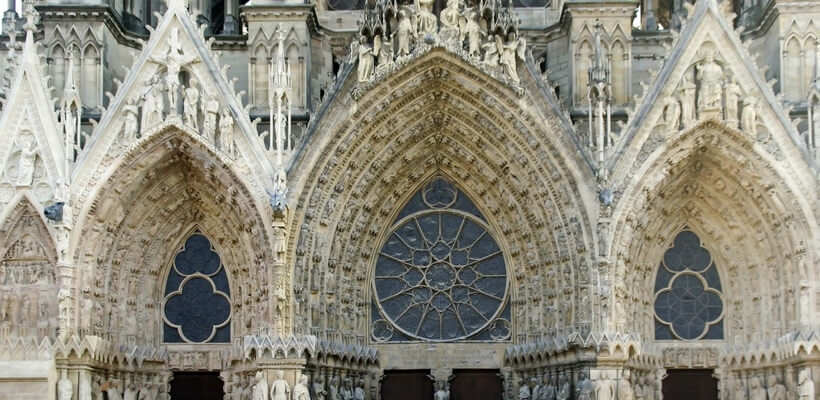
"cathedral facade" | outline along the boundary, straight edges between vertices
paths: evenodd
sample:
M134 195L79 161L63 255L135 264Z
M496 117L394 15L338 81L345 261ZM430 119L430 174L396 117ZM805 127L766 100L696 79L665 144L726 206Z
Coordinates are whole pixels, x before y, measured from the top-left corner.
M814 379L820 379L820 150L820 3L810 1L526 0L167 0L34 0L7 6L0 53L0 399L190 399L277 400L528 399L631 400L636 399L815 400Z

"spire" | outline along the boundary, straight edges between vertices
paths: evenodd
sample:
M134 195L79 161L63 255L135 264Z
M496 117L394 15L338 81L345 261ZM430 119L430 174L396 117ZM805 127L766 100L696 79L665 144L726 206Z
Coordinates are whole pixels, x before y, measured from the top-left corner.
M599 21L595 26L593 57L592 63L588 71L589 77L588 99L589 103L588 112L590 137L588 144L596 149L599 179L606 180L605 154L606 148L611 147L611 86L610 65L605 59L602 47L602 35L603 26Z
M269 107L271 129L274 133L276 153L275 166L278 175L283 169L283 154L286 147L290 150L291 142L291 132L290 128L291 118L291 94L290 67L287 63L284 56L284 27L280 24L277 29L276 35L278 44L276 58L270 68ZM269 146L273 145L269 142Z
M813 76L810 86L810 97L814 91L815 101L816 102L820 101L820 39L817 39L815 43L815 62Z
M60 110L60 120L64 137L65 153L66 171L70 171L71 165L75 159L75 155L79 154L81 149L81 126L82 104L79 96L79 92L75 77L75 69L74 46L70 46L68 53L68 67L65 76L65 82Z

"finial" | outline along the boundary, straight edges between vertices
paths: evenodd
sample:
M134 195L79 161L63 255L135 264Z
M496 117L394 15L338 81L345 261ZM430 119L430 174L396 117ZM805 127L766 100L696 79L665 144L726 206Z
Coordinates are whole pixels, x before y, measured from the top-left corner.
M36 26L38 14L34 6L34 2L30 0L29 1L25 1L23 13L26 22L24 25L24 30L28 33L32 33L36 31Z

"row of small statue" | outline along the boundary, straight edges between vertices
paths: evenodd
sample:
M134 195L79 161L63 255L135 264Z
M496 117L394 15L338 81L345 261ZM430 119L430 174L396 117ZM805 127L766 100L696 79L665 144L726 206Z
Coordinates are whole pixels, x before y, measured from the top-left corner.
M483 65L492 68L501 67L512 81L519 82L516 65L516 55L523 59L525 54L526 42L514 28L501 32L486 31L481 28L480 13L475 7L466 7L463 0L447 0L446 7L440 12L440 21L433 12L433 0L416 0L412 6L408 5L401 6L398 12L398 23L394 32L373 35L372 40L363 34L351 46L351 63L358 55L358 81L363 82L370 80L373 74L389 67L394 64L394 55L399 58L408 56L411 52L411 47L423 43L432 44L437 40L454 45L462 50L466 50L468 56L477 60L480 59L483 51ZM384 20L386 15L376 15L375 18Z
M160 385L148 382L140 383L133 382L120 389L120 382L116 380L107 381L102 383L99 375L92 381L90 375L85 371L81 371L79 376L78 393L78 400L103 400L103 392L109 400L158 400L160 397ZM61 378L57 384L57 400L72 400L74 392L74 385L72 381L68 379L66 370L61 370Z
M748 380L748 390L742 379L736 379L732 391L732 400L786 400L790 397L786 386L779 382L777 377L773 374L769 376L765 386L764 386L762 377L750 377ZM799 372L798 377L796 399L801 400L815 400L815 395L814 384L810 376L810 372L807 368Z
M593 399L600 400L653 400L658 397L654 380L651 376L643 376L636 379L632 382L630 370L624 370L622 379L614 383L614 377L610 377L607 371L602 371L599 379L595 381L590 380L587 371L582 371L578 380L576 391L578 400L589 400ZM557 386L550 381L550 374L546 373L542 378L531 377L527 383L523 378L519 383L518 400L570 400L572 393L570 377L564 374L560 375Z
M333 377L326 389L323 378L319 377L312 385L313 395L312 398L308 388L308 375L302 375L292 389L284 377L283 371L276 371L276 378L268 389L267 381L264 373L260 371L255 376L255 384L243 388L235 384L231 399L236 400L326 400L365 400L364 380L360 379L354 388L352 378L344 378L343 385L339 387L339 377Z
M214 144L225 153L232 155L234 151L234 144L233 135L234 121L228 109L224 108L219 116L220 105L215 96L211 95L209 99L202 98L199 90L195 81L191 80L188 87L183 90L183 120L184 124L200 132L201 139L207 143ZM127 144L137 140L137 134L144 135L146 131L164 120L164 99L162 87L159 83L159 77L152 77L146 84L146 90L141 99L142 104L141 111L132 98L123 108L125 121L123 127L123 139ZM177 91L178 86L168 89L171 113L176 116L175 97L170 96L171 90ZM203 116L201 130L199 122L200 111Z
M664 119L669 133L677 132L681 125L685 128L698 119L711 115L719 117L722 111L727 124L734 128L738 128L738 106L742 92L734 76L726 79L722 67L714 61L714 51L705 52L704 60L696 64L696 77L699 82L698 86L690 80L689 71L685 74L678 90L678 96L668 96L664 102L665 112ZM740 121L743 130L756 137L758 106L755 97L747 96L742 101L743 107L740 113ZM723 101L723 109L720 109Z

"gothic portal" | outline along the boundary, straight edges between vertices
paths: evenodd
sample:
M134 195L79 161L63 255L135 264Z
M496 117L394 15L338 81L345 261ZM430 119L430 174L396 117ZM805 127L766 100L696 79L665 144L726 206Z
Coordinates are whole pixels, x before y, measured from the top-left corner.
M820 3L785 0L590 0L126 0L25 0L5 6L0 48L0 399L93 400L229 399L234 400L401 400L406 399L631 400L636 399L815 400L814 379L820 379L820 238L820 152Z

